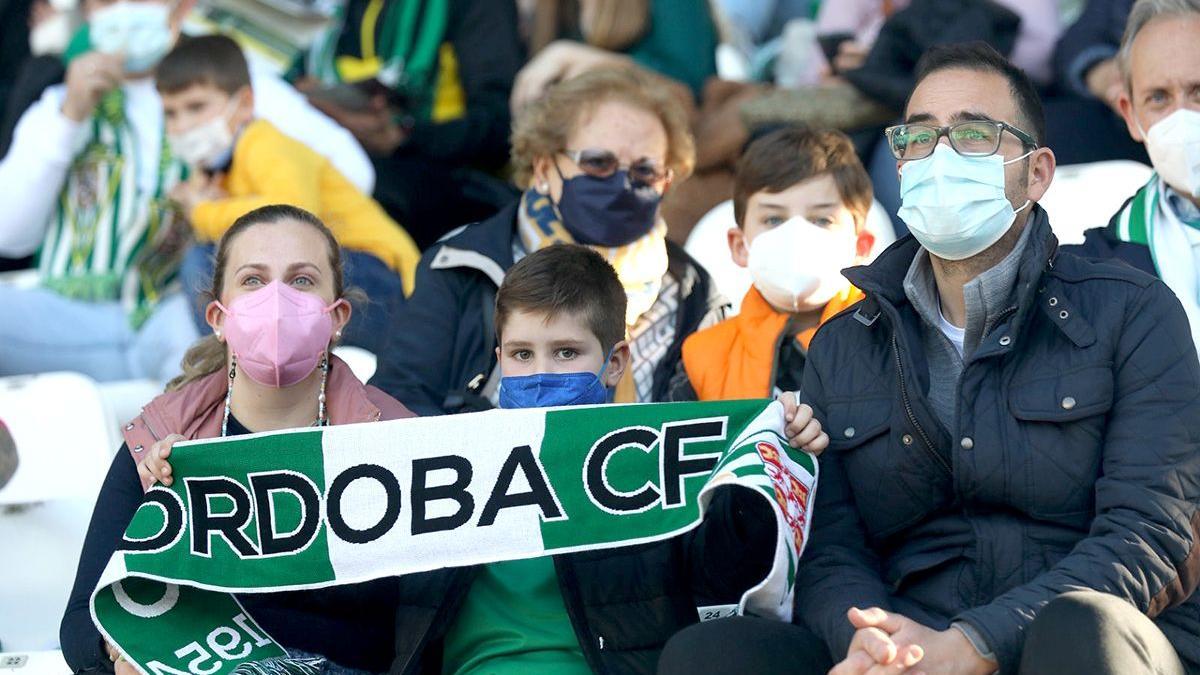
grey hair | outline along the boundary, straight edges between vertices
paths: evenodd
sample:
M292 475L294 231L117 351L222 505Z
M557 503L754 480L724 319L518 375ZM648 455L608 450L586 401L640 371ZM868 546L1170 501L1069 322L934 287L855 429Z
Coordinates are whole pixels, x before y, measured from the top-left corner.
M1152 20L1163 17L1194 15L1200 16L1200 0L1137 0L1130 11L1118 56L1118 64L1127 88L1131 86L1130 58L1133 42L1139 32Z

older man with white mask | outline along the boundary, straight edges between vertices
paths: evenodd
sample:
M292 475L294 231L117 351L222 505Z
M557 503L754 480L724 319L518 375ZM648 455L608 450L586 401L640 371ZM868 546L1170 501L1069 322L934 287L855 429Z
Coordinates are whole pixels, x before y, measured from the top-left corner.
M38 287L27 290L0 285L0 303L12 320L0 322L0 376L56 370L80 371L100 381L142 378L166 380L176 373L183 353L196 336L182 295L175 292L178 264L187 229L168 196L182 178L182 167L165 141L162 108L152 77L154 67L178 39L182 18L194 3L190 0L85 0L86 26L76 35L64 58L69 62L65 84L49 88L18 122L8 154L0 162L0 193L7 199L0 215L0 256L22 257L37 253ZM308 105L302 96L273 74L253 73L257 116L268 119L287 134L307 142L359 187L369 192L375 179L369 160L350 134Z
M1131 10L1118 58L1125 85L1117 104L1133 139L1145 144L1156 174L1121 207L1106 227L1088 230L1084 244L1073 252L1097 258L1117 258L1162 279L1179 298L1188 315L1194 341L1200 344L1200 0L1139 0Z

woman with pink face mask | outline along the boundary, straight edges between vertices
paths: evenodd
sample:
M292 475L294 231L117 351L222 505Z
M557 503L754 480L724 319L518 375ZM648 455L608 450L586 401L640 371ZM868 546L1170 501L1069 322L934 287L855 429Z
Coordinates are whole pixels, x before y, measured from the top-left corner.
M77 575L60 631L64 658L74 671L134 672L102 638L91 621L88 600L104 567L147 490L156 480L172 483L169 455L174 442L292 428L378 421L413 416L404 406L379 390L360 383L346 364L329 352L352 314L343 281L340 249L329 230L312 214L291 206L274 205L252 211L238 219L219 241L211 297L205 316L213 333L193 346L183 361L184 374L169 384L166 392L145 406L140 416L123 428L125 444L116 457L102 487L84 545ZM394 589L387 579L331 589L238 597L272 636L296 655L322 655L331 662L353 669L385 671L391 659Z

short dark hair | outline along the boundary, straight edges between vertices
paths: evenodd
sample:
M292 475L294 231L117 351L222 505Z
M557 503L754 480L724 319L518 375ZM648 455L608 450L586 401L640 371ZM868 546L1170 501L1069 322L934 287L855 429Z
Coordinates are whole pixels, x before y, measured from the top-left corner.
M739 227L743 227L749 198L760 191L775 193L783 191L805 180L827 173L831 175L836 184L841 199L854 216L856 225L862 227L873 200L873 190L869 176L861 163L849 138L838 130L815 130L802 126L789 126L769 133L752 142L739 160L736 171L733 198L735 219Z
M626 293L614 269L601 255L587 247L575 244L556 244L525 256L509 270L496 295L495 330L499 342L505 321L516 311L539 312L551 317L567 312L582 315L606 352L625 337Z
M1037 90L1025 72L1014 65L987 43L979 41L931 47L918 62L915 88L927 77L936 72L949 69L961 69L998 74L1008 81L1010 94L1015 101L1023 130L1030 134L1039 146L1045 145L1046 125L1043 107Z
M206 35L181 40L159 63L155 72L157 90L163 93L175 93L196 85L210 85L230 95L251 84L248 65L242 50L235 41L225 35Z

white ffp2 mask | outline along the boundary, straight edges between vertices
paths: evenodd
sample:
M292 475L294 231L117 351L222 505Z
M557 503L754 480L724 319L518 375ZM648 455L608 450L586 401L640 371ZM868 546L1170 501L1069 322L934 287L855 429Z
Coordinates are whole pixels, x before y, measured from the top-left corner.
M796 312L816 309L824 306L849 283L841 274L842 269L853 264L856 253L856 237L817 226L798 216L759 234L750 242L748 265L755 287L775 309L785 312Z
M1160 120L1143 133L1147 150L1155 170L1169 186L1193 198L1200 198L1200 112L1182 108Z

